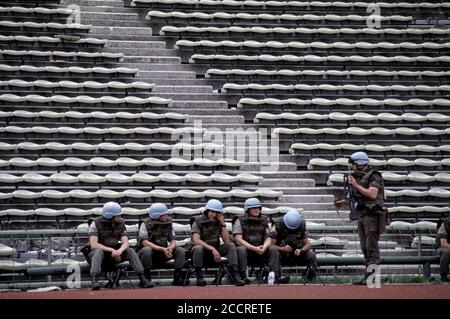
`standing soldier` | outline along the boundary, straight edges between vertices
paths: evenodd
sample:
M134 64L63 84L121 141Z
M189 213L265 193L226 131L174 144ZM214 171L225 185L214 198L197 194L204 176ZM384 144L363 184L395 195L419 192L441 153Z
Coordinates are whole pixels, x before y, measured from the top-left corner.
M271 239L269 236L269 227L267 218L261 215L262 206L260 202L257 198L250 198L245 201L244 206L245 216L235 216L233 220L233 227L232 231L237 247L236 247L238 256L240 277L247 284L251 283L247 276L247 265L249 261L254 264L268 264L270 271L279 271L279 252L275 246L271 246Z
M168 215L168 210L167 206L161 203L155 203L148 209L149 218L145 219L140 226L139 233L139 245L140 249L138 255L143 265L146 279L151 283L151 270L153 264L162 264L174 257L174 265L173 286L180 286L184 284L182 272L182 268L185 262L185 249L176 246L175 234L173 230L172 221Z
M450 230L450 217L439 219L438 225L438 229L436 241L440 256L440 266L441 282L450 282L448 277L450 258L450 242L449 238Z
M358 230L361 249L364 255L366 270L364 277L352 284L359 285L366 285L368 277L376 270L370 272L367 268L374 266L378 267L380 260L380 252L378 242L380 238L380 234L384 231L386 224L386 211L384 207L384 184L381 173L375 170L370 170L368 155L364 152L354 152L349 159L353 173L347 179L347 183L351 189L350 191L357 194L356 198L338 200L334 203L337 209L349 204L351 199L356 201L356 212L358 216Z
M283 217L273 218L273 223L270 234L274 242L274 246L281 252L281 260L283 265L307 265L306 278L309 281L313 280L316 276L318 267L317 263L316 254L312 251L310 243L308 239L308 233L306 229L306 223L302 215L295 210L289 210ZM280 273L276 274L276 279L280 277Z
M90 272L91 276L93 290L100 290L100 285L98 282L98 277L101 272L101 266L104 261L111 263L119 263L129 259L131 266L138 276L140 280L139 285L142 288L149 288L153 285L147 281L144 275L144 269L135 251L129 247L128 238L124 221L122 217L122 208L117 202L107 202L102 209L102 217L96 218L91 224L89 230L89 235L90 251L87 259L91 266Z
M202 216L195 218L192 224L192 235L191 239L193 244L192 251L193 264L195 269L198 286L205 286L206 282L203 278L202 270L203 266L205 253L212 254L215 262L220 262L222 254L228 258L228 267L229 279L234 285L241 286L246 284L237 275L238 269L238 265L236 249L234 243L230 241L223 214L223 204L218 200L212 199L207 202ZM220 246L220 237L224 243Z

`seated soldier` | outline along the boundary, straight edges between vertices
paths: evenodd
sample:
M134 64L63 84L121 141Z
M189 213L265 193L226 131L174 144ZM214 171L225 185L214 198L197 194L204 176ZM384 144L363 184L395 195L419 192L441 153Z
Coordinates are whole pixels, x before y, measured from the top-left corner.
M450 217L439 219L438 225L438 229L436 241L440 257L440 273L442 282L450 282L448 277L450 258L450 242L449 238L450 230Z
M191 240L193 245L192 250L192 257L197 279L197 286L205 286L206 282L203 278L202 269L204 265L204 261L205 253L211 254L215 262L219 263L223 254L228 260L228 268L229 278L232 283L238 286L246 285L237 275L238 267L236 248L233 242L229 241L229 235L227 231L223 214L223 204L218 200L212 199L207 202L202 216L195 218L192 224L192 235ZM220 246L220 237L224 243Z
M89 235L90 251L87 259L91 266L90 272L92 281L92 290L100 290L100 285L98 282L98 277L102 270L101 269L103 262L114 264L129 260L131 266L138 276L140 280L139 285L142 288L149 288L153 286L145 279L143 267L135 251L129 247L128 238L123 218L121 217L122 213L122 208L117 202L108 202L103 206L102 213L102 217L96 218L91 224L89 230Z
M236 245L239 264L239 271L241 279L249 285L250 281L247 276L247 266L249 260L252 264L263 265L268 264L269 271L280 272L279 258L280 258L278 249L271 244L271 239L269 236L269 226L266 217L261 216L262 205L257 198L248 198L244 204L244 210L246 215L242 216L235 216L233 219L233 227L232 232Z
M298 211L292 210L284 214L283 218L273 218L273 224L270 233L273 243L281 253L281 261L283 265L308 265L306 278L309 282L315 278L317 269L318 267L315 253L311 249L311 245L307 236L306 223L302 215Z
M140 226L139 233L139 250L138 255L143 265L146 278L151 283L151 270L153 264L162 264L173 258L174 260L174 267L173 286L179 286L183 285L182 268L185 262L185 250L180 247L176 247L176 242L171 220L168 215L168 210L167 206L161 203L155 203L148 209L149 218L145 219Z

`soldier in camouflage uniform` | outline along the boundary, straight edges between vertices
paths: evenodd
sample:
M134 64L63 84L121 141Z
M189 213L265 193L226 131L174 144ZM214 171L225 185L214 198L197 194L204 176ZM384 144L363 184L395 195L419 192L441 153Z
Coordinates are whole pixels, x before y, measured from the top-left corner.
M262 206L260 202L257 198L250 198L245 201L244 208L245 216L235 216L233 219L233 225L232 232L236 246L238 256L240 277L248 284L250 281L247 276L247 268L248 262L254 265L264 265L268 263L269 271L279 272L279 252L277 248L271 245L271 239L269 236L269 225L266 217L261 215Z
M437 229L438 227L436 242L438 249L440 257L440 273L442 282L450 282L448 277L450 258L450 216L439 220Z
M203 269L205 254L211 254L215 262L220 262L223 254L228 260L228 268L229 278L232 283L238 286L246 285L237 275L238 269L238 263L235 244L230 241L223 214L223 206L221 202L212 198L207 203L202 216L195 218L192 224L191 236L192 248L192 257L197 279L197 286L205 286L206 282L203 278L202 267ZM224 244L220 245L220 238L222 238Z
M184 284L182 272L182 268L185 262L185 250L181 247L176 247L176 242L171 220L168 215L168 210L167 206L161 203L154 203L149 209L149 218L145 219L140 226L139 235L138 255L144 267L144 272L148 281L151 282L151 270L153 264L163 264L170 259L174 258L174 269L173 286L180 286Z
M384 207L384 183L381 173L375 170L371 170L368 164L369 160L367 154L363 152L356 152L350 156L349 162L352 166L353 173L347 179L347 184L351 187L352 191L358 195L356 199L356 212L358 216L358 231L361 249L364 255L366 270L364 277L353 284L357 285L366 285L368 277L373 273L366 269L371 265L379 265L380 261L380 251L378 243L380 238L380 234L383 233L386 225L386 210ZM335 202L336 208L338 209L350 203L349 199L343 199Z
M91 266L90 272L92 281L92 289L97 290L101 288L98 282L98 277L102 270L102 264L105 262L110 264L118 263L129 260L131 266L138 276L140 280L139 285L142 288L149 288L153 286L145 279L143 267L135 251L129 247L128 238L123 218L121 217L122 213L121 207L118 203L112 202L108 202L103 206L102 213L102 217L97 218L90 224L89 233L89 240L90 246L84 247L88 250L85 255L88 262Z
M306 229L306 223L302 214L301 214L295 210L290 210L283 217L273 218L273 224L269 235L273 238L274 246L281 252L281 263L288 266L297 265L306 265L305 275L307 280L310 281L314 279L317 273L318 264L317 263L316 255L312 249L308 237L308 233Z

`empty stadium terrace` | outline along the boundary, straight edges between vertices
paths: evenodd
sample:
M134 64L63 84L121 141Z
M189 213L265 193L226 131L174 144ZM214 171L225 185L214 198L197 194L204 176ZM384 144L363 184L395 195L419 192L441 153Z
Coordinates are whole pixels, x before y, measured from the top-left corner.
M439 269L435 246L437 220L449 215L450 183L450 2L424 2L378 3L379 16L372 17L369 4L362 2L332 2L201 0L7 0L0 5L0 289L26 289L57 285L66 289L65 266L79 264L86 271L86 263L80 250L87 242L87 219L100 216L103 203L113 200L122 204L132 245L136 243L138 222L147 217L147 208L156 201L168 204L179 246L187 245L190 234L189 218L199 214L206 200L216 198L224 202L228 230L233 216L243 213L244 199L257 196L263 203L263 215L279 216L293 207L304 213L312 245L319 259L321 279L326 282L349 283L364 270L356 225L348 220L348 211L335 212L334 199L342 195L344 175L348 173L348 156L355 151L367 151L371 165L383 173L390 226L380 240L383 281L392 282L438 279ZM171 270L155 269L155 282L162 285L170 283ZM282 269L300 280L303 266ZM89 285L89 272L82 272L83 287Z

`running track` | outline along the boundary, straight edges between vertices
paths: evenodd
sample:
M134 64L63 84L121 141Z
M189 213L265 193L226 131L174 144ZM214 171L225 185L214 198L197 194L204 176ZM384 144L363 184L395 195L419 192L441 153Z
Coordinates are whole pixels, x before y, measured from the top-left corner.
M450 285L446 284L434 285L384 285L380 288L369 289L365 286L339 285L300 285L260 286L253 285L242 287L231 286L183 287L160 286L149 289L103 289L99 291L81 290L54 291L44 292L0 292L0 299L124 299L317 299L332 299L336 298L345 299L353 298L366 299L450 299Z

